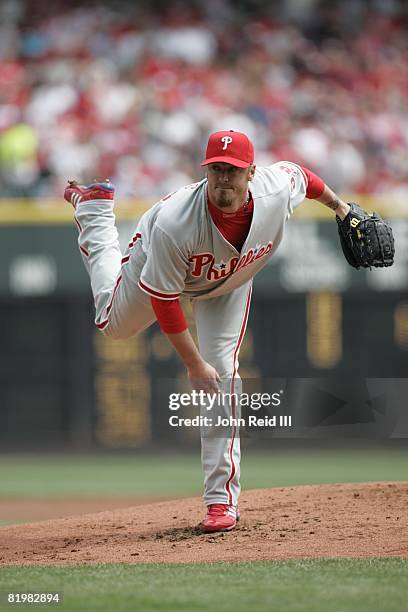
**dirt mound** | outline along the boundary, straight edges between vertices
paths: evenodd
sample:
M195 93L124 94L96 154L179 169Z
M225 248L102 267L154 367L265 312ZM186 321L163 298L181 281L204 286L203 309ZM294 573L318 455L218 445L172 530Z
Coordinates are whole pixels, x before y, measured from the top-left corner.
M163 497L93 497L87 498L85 497L64 497L34 498L30 497L2 498L0 502L0 522L5 521L11 523L25 523L35 521L68 517L77 514L93 513L120 508L130 507L173 499L169 496Z
M197 526L203 515L201 498L193 498L164 502L61 519L0 528L0 564L36 565L65 564L180 562L203 562L271 559L277 560L313 557L337 557L408 556L408 482L400 483L375 483L307 486L246 491L241 496L240 505L242 517L238 527L230 533L203 534Z

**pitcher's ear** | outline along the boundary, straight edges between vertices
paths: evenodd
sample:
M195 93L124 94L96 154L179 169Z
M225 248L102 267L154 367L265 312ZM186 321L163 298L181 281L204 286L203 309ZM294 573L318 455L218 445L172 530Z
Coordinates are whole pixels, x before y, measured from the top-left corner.
M250 168L249 179L250 181L254 178L256 167L257 166L253 165Z

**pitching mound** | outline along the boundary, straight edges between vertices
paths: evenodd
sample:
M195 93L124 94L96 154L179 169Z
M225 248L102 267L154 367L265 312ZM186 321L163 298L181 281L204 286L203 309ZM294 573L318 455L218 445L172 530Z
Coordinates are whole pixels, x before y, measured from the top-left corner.
M155 502L167 501L174 498L169 496L163 497L90 497L54 497L44 498L20 497L2 498L0 502L0 523L5 520L5 524L10 523L23 523L51 519L56 519L73 516L73 515L94 513L98 512L142 505Z
M116 563L201 562L255 560L278 560L314 557L335 557L408 556L408 482L400 483L383 483L307 486L247 491L242 494L240 504L242 518L237 528L230 533L203 534L197 526L204 514L200 497L145 505L49 521L0 528L0 564L32 565Z

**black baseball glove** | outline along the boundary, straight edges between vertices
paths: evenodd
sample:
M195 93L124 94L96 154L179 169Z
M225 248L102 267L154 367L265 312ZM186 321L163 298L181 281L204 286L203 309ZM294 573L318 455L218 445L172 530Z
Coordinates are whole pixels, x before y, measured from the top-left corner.
M386 267L393 265L395 252L393 235L391 227L376 213L369 214L355 203L349 203L351 209L343 221L337 216L336 217L342 249L346 259L350 265L356 268Z

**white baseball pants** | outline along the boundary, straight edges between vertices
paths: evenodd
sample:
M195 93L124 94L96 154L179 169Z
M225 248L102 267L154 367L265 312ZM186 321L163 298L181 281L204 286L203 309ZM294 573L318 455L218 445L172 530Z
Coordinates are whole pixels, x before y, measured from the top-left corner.
M138 283L146 258L137 227L124 255L121 253L113 210L113 202L105 200L94 200L80 203L75 210L75 218L79 231L78 243L85 266L90 278L96 313L95 323L102 332L115 339L124 339L141 332L155 322L156 318L150 302L150 297L139 288ZM205 360L215 367L221 377L220 389L227 393L239 393L238 357L247 324L250 305L252 280L228 294L210 299L192 300L194 316L197 329L200 353ZM202 436L201 441L204 482L204 500L206 504L221 503L237 506L240 492L240 442L237 427L232 426L227 433L220 434L216 428ZM227 409L233 418L239 417L239 407L232 403ZM206 409L202 406L202 414L207 414Z

